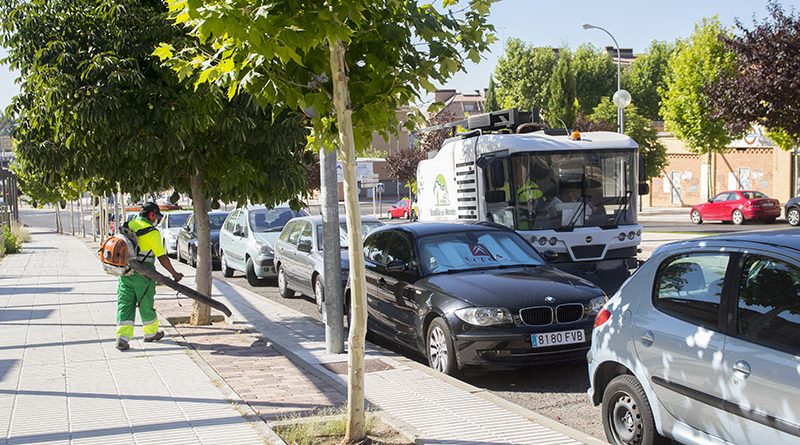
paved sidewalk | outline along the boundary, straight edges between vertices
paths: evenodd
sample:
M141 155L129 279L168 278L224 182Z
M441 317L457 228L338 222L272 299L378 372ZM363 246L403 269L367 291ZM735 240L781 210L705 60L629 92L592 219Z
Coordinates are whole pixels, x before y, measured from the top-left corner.
M408 435L416 436L416 444L480 444L485 445L516 444L545 444L549 445L603 442L501 399L483 390L437 373L417 363L384 350L369 349L367 353L366 392L368 401L385 413L384 419ZM234 313L234 319L247 320L248 324L261 334L270 347L291 359L296 369L315 381L314 388L309 395L319 395L323 388L330 386L342 392L346 384L347 356L325 353L324 327L318 322L298 312L263 298L249 291L215 279L214 284L214 297L226 303Z
M0 264L0 417L0 444L36 443L91 444L265 444L268 439L257 424L250 423L192 358L194 354L168 337L157 343L131 342L132 350L123 353L115 350L116 279L103 273L96 258L81 239L36 232L32 242L25 245L23 253L5 257ZM137 325L137 335L141 336L141 327Z

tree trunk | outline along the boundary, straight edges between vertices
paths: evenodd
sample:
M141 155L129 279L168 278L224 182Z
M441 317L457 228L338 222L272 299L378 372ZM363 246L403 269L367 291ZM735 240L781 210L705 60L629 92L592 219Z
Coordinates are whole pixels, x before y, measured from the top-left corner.
M74 208L74 201L70 200L69 204L70 210L70 220L71 232L71 236L75 237L75 223L74 219L75 215Z
M211 254L210 225L208 217L208 204L203 190L204 174L199 168L191 179L191 191L193 203L197 242L197 259L195 275L196 290L205 295L211 296L212 273ZM194 300L190 320L190 325L207 325L211 324L210 307Z
M97 234L100 232L97 226L99 222L99 219L95 202L95 196L92 194L90 194L91 214L91 226L93 243L97 241Z
M81 233L82 238L86 238L86 227L85 223L83 205L84 195L82 191L78 199L79 217Z
M320 153L320 163L323 227L324 283L324 315L326 331L326 352L338 354L344 352L344 301L342 289L341 250L339 232L338 190L336 164L336 150L328 151L323 147Z
M56 225L56 232L59 233L63 233L61 229L60 208L60 203L57 202L55 205L56 213L55 211Z
M715 194L715 190L716 180L715 176L716 172L716 167L715 163L716 157L710 149L708 155L708 195L707 199L711 199Z
M351 301L350 305L351 317L349 337L347 426L344 443L360 443L366 438L365 421L365 397L364 360L367 310L366 309L366 287L362 237L356 235L362 233L357 193L356 162L352 120L352 114L345 63L345 49L342 41L329 42L331 68L333 80L334 106L337 118L339 137L339 146L342 156L344 183L345 206L349 236L348 247L350 265Z

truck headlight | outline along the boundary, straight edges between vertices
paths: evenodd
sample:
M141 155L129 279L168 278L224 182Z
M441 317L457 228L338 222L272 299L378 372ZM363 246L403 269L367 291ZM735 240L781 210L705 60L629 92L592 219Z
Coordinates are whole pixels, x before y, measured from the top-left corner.
M587 312L590 314L595 314L599 312L603 307L608 300L607 296L603 295L602 296L596 297L591 299L587 307Z
M488 307L470 307L454 311L454 314L463 321L469 324L477 326L488 326L509 323L513 322L512 316L508 310L504 308Z

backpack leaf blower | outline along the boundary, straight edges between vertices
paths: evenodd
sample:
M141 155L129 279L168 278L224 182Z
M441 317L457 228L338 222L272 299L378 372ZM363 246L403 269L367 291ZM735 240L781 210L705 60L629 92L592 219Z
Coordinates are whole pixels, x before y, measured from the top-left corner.
M143 235L149 228L143 229L138 232L129 229L125 222L120 233L106 239L102 244L98 254L100 260L106 273L117 276L125 276L136 272L170 288L188 297L214 308L230 317L232 314L229 308L222 303L191 288L181 284L159 273L153 268L147 266L137 259L138 247L137 236Z

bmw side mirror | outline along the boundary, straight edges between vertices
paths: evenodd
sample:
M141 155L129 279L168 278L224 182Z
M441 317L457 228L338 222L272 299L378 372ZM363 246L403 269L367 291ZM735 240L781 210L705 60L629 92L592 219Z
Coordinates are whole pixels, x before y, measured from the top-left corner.
M392 272L403 272L407 270L407 263L401 260L392 260L386 267L387 271Z
M302 252L309 253L310 253L312 249L312 245L310 241L302 241L298 243L297 250Z
M707 201L707 202L712 203L713 201L712 197L711 199L710 197Z

